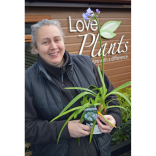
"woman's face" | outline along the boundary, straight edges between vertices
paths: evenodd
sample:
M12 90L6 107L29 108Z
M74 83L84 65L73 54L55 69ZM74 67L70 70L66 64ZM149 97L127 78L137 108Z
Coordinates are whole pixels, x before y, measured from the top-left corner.
M65 48L63 38L60 31L56 26L52 25L47 25L42 27L38 30L37 43L37 48L35 48L35 51L39 54L41 58L49 64L54 66L61 67L64 63L63 54L64 56Z

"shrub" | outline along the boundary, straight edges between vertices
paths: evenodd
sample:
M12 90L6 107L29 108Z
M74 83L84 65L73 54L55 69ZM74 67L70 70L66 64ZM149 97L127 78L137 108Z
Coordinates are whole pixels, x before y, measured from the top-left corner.
M117 96L119 101L120 101L120 105L127 109L127 112L125 112L125 111L121 109L122 113L122 123L120 127L118 127L114 134L111 134L111 137L112 145L119 144L119 143L124 141L130 138L131 138L131 108L125 100L121 97ZM127 98L129 98L130 101L131 99L131 88L126 88L119 91L124 94Z

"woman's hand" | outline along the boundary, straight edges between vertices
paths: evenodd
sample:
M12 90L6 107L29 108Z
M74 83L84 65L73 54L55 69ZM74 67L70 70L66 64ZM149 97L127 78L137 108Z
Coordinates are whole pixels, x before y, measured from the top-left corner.
M79 124L80 120L71 120L73 121L69 121L68 124L68 128L70 136L74 138L83 137L84 137L90 134L91 128L90 127L80 123Z
M114 127L109 124L104 118L99 115L98 114L98 118L96 119L98 126L99 130L103 133L110 133ZM116 121L113 116L109 115L104 115L112 124L116 125ZM107 125L103 125L100 121L100 120L106 124Z

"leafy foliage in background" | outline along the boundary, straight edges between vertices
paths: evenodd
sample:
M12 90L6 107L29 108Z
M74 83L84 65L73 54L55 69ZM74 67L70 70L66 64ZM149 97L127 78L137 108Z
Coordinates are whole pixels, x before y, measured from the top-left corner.
M122 113L122 122L124 123L128 121L129 118L131 121L131 108L125 100L126 99L121 98L123 97L117 96L119 101L120 101L120 105L124 107L125 109L126 107L127 112L126 112L122 110L121 109ZM126 88L119 91L120 92L123 94L131 101L131 88ZM127 114L128 112L128 116L127 118Z
M129 120L125 123L121 123L123 124L117 129L115 133L111 135L111 142L112 146L120 143L130 138L131 138L131 120Z
M119 127L118 128L115 132L115 133L111 135L111 141L112 145L119 144L119 143L124 141L130 138L131 138L131 108L123 98L119 96L117 96L119 101L120 101L120 105L126 108L127 112L125 112L125 111L121 109L122 113L122 125ZM120 92L123 94L131 101L131 88L126 88L119 91ZM128 112L128 117L127 115Z

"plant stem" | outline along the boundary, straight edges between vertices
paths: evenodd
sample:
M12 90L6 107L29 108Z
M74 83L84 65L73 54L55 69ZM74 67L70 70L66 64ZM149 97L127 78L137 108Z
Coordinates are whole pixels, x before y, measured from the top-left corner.
M104 65L103 58L102 45L101 41L100 28L99 22L96 16L96 20L98 24L99 37L100 41L101 54L102 62L102 71L103 81L104 79Z

